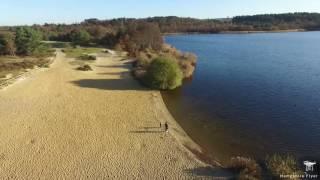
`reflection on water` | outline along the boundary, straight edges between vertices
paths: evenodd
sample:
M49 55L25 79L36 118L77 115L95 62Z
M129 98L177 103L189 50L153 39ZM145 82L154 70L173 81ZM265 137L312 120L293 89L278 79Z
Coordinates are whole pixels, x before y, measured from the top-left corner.
M230 156L241 155L259 158L264 158L266 154L279 153L291 153L299 157L309 156L320 157L320 104L320 32L306 32L302 33L282 33L235 35L185 35L167 36L166 41L181 50L196 53L199 58L196 72L192 80L186 81L184 86L173 91L161 92L169 110L186 132L211 155L222 161L228 160Z

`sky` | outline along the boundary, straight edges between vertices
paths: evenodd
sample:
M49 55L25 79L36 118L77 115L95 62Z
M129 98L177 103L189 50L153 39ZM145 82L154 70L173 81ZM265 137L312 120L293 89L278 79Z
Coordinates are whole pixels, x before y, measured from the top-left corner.
M320 0L155 0L81 0L0 0L0 25L25 25L49 23L77 23L89 18L108 19L123 17L131 17L135 18L159 16L174 16L203 18L219 18L232 17L238 15L247 15L273 13L300 12L320 12Z

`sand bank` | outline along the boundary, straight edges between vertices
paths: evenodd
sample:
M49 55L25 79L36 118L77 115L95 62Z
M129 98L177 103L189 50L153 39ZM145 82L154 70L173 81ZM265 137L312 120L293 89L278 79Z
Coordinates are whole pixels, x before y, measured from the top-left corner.
M33 73L22 81L0 91L0 179L8 178L25 179L159 179L183 179L225 177L230 175L217 168L208 168L207 165L198 160L175 139L179 139L196 149L197 148L172 118L166 108L158 91L151 91L139 85L130 75L130 65L128 61L114 55L99 58L92 66L95 71L87 72L76 71L71 59L67 59L63 53L59 51L55 60L50 69ZM159 124L166 121L169 123L170 133L165 133L160 129Z

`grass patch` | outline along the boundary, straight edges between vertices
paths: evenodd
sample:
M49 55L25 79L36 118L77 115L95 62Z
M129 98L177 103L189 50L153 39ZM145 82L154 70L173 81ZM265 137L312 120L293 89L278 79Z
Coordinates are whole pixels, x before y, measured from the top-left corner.
M92 55L84 54L86 55L82 55L78 58L81 60L88 60L93 61L97 59L96 56Z
M91 48L67 48L63 49L63 52L67 54L65 55L69 58L78 58L82 56L87 54L98 53L102 52L103 49L101 48L93 48L89 47Z
M14 75L27 69L32 69L36 66L41 67L45 67L43 68L49 67L50 61L48 58L46 58L28 57L8 56L0 56L0 76L3 77L7 75L5 74L12 74Z
M44 41L42 42L46 44L51 48L71 48L71 44L70 42L66 42L52 41Z
M292 156L288 154L287 155L283 155L275 154L276 155L268 156L266 159L266 164L268 169L274 177L278 178L281 174L285 174L283 175L290 174L303 174L303 173L298 167L298 163L296 159Z

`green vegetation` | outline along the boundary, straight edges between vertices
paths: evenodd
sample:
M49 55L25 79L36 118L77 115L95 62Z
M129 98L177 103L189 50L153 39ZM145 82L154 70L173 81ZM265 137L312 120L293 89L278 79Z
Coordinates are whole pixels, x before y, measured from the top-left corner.
M56 42L52 41L54 42L47 41L43 42L46 44L51 48L71 48L71 44L68 42Z
M316 29L320 29L320 14L316 13L288 13L284 14L269 14L249 16L239 16L232 18L232 22L238 26L243 26L239 29L243 28L244 30L263 31L281 30L296 29L305 29L309 30Z
M41 34L40 32L33 29L34 28L26 27L21 27L16 30L16 36L15 41L17 49L17 53L21 55L33 55L33 53L40 53L38 52L44 49L42 46L41 41L42 39Z
M158 58L154 60L153 60L148 69L145 77L144 82L149 86L156 89L164 89L162 90L169 89L173 89L181 85L182 83L183 75L178 65L175 60L168 58Z
M255 160L249 158L241 157L236 157L232 158L230 163L228 167L233 170L239 174L238 179L245 180L256 180L261 179L261 169L259 165L257 164Z
M298 168L297 161L293 156L287 155L283 155L283 156L276 154L277 155L270 156L266 158L266 164L268 169L274 177L278 177L282 174L286 175L289 174L298 174L302 173Z
M86 55L82 55L78 58L81 60L90 60L90 61L98 59L95 57L97 56L92 55L84 54Z
M6 33L4 34L0 34L0 55L7 55L14 56L15 54L16 49L14 39L14 35L13 37L12 33Z
M73 44L77 45L81 45L85 46L89 44L90 42L91 37L89 33L87 31L83 30L74 30L76 31L72 31L70 37L71 35L71 40Z
M63 52L66 53L67 57L72 58L78 58L84 55L96 53L102 52L103 49L101 48L83 48L77 47L79 48L67 48L63 49Z

